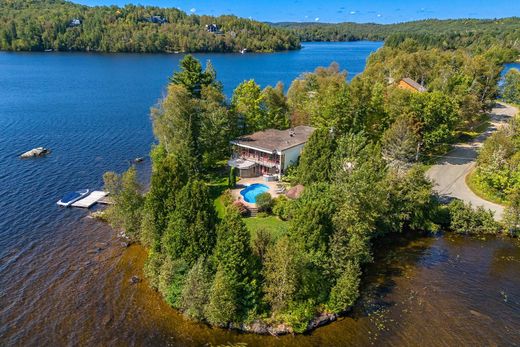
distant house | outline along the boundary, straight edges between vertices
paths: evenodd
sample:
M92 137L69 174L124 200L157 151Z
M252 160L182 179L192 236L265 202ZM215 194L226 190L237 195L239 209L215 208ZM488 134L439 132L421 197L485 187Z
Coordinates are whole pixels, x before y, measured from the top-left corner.
M144 21L150 22L156 24L162 24L167 23L167 19L160 16L152 16L144 19L146 20Z
M220 32L220 28L215 24L208 24L210 25L205 25L205 28L207 32L214 33L218 33Z
M238 175L243 178L260 176L265 174L281 176L289 166L296 164L300 156L304 146L315 129L308 126L298 126L292 129L282 130L270 129L254 133L231 141L233 148L233 154L232 159L228 161L229 166L237 168L239 171Z
M82 25L81 24L81 20L76 18L75 18L71 20L69 24L70 27L74 27Z
M414 92L426 92L427 90L426 88L415 81L409 78L404 78L402 79L401 79L398 85L399 88L407 90Z

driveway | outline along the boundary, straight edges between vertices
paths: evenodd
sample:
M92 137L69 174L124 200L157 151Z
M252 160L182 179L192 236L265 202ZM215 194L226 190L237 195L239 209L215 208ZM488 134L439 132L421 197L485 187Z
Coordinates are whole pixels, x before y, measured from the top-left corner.
M469 143L462 143L454 145L454 149L443 156L439 158L438 162L429 169L426 174L434 182L434 189L441 197L456 198L472 203L475 206L481 206L494 212L496 221L502 218L504 207L500 205L484 200L473 193L466 184L465 179L467 175L473 168L478 154L478 150L482 145L485 139L488 137L501 126L507 123L511 117L515 115L518 110L511 106L501 103L497 103L490 113L490 125L486 131Z

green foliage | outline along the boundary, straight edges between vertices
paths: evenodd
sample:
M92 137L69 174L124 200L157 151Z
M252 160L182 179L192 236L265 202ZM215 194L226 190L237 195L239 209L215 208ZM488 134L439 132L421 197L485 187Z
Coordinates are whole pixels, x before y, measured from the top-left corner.
M431 19L384 25L371 23L364 24L347 22L335 24L319 23L279 23L274 26L293 30L303 42L312 41L356 41L360 40L383 41L389 46L411 51L423 48L431 48L454 49L460 47L465 47L474 51L494 47L519 49L518 34L518 28L520 21L517 17L500 19L453 19L443 20ZM507 58L512 53L503 53Z
M112 172L105 173L103 177L104 181L105 190L109 192L115 204L106 210L105 215L108 221L113 228L124 230L128 237L135 240L139 239L140 230L144 200L142 193L142 188L137 181L137 172L134 166L120 176Z
M284 311L295 298L295 295L298 288L298 281L300 276L301 266L299 260L300 254L289 238L286 236L279 240L273 245L267 249L263 269L263 273L265 280L263 289L265 293L264 298L271 307L273 315Z
M271 194L267 192L265 192L256 196L256 204L260 212L267 212L267 213L271 211L273 206L273 200Z
M127 5L123 7L109 6L90 7L65 1L55 1L49 0L37 1L13 0L0 2L0 49L18 51L41 51L48 49L63 51L128 52L142 53L175 52L237 52L244 48L252 52L269 52L281 50L295 49L300 47L299 41L295 35L289 31L274 28L266 24L229 15L217 17L189 15L175 8ZM213 23L217 24L221 33L212 33L207 31L205 26ZM75 26L70 24L73 19L80 19L82 24ZM157 16L166 22L152 22L153 16Z
M518 236L520 233L520 190L515 190L509 194L508 199L508 204L505 210L503 218L504 223L507 231L512 235Z
M390 166L398 171L402 171L407 169L411 166L413 162L417 161L419 140L417 134L415 133L413 121L406 117L400 117L393 123L389 129L384 132L382 139L382 154L384 158Z
M250 235L238 212L235 208L230 207L218 228L218 237L215 254L215 259L218 265L218 269L210 296L210 303L208 307L208 320L213 324L224 325L228 323L242 321L251 310L255 310L258 304L258 292L255 265L250 244Z
M191 265L200 257L210 257L216 240L216 234L214 225L216 218L212 199L210 198L207 186L202 181L194 180L190 180L178 193L176 197L176 209L170 213L168 226L161 241L162 246L166 254L173 258L181 258Z
M249 80L242 83L234 90L231 102L232 108L239 125L238 134L248 134L254 132L271 128L278 129L285 129L289 126L288 107L287 101L283 91L283 85L279 82L275 88L269 86L262 90L258 84L253 80Z
M337 131L345 131L349 129L353 126L352 114L350 105L351 103L348 85L346 81L347 71L340 71L337 63L332 63L328 68L319 67L312 73L305 73L292 82L288 92L288 101L293 125L305 124L320 128L333 128Z
M492 212L481 207L480 206L475 209L470 204L466 204L459 200L454 200L449 204L450 220L450 230L458 234L478 235L483 234L495 234L499 233L501 229L499 224L494 220Z
M229 179L228 180L229 184L229 188L235 188L236 184L236 173L237 169L235 167L231 167L229 175Z
M232 274L228 273L221 267L219 267L215 276L211 289L209 303L206 310L206 316L209 323L219 326L226 326L231 322L239 320L241 316L239 304L240 300L240 286L236 279Z
M359 290L361 271L358 263L349 261L346 266L345 271L338 279L334 287L332 288L328 305L329 309L334 312L343 312L352 307L360 295Z
M505 76L504 83L502 87L502 98L507 102L518 104L520 104L520 71L517 69L510 69Z
M174 260L167 256L163 258L163 260L158 270L157 285L157 289L163 296L168 304L176 308L180 308L180 301L182 290L184 286L186 275L189 269L189 267L187 263L181 259Z
M180 301L180 306L186 316L193 319L204 320L205 316L205 309L209 302L209 297L211 289L211 284L213 281L212 271L209 269L207 261L200 257L187 274L184 286L182 290Z
M304 147L300 159L298 170L298 178L300 183L307 185L317 182L329 182L332 178L332 163L331 159L335 150L336 142L333 134L326 128L323 128L315 130Z
M275 215L282 220L286 221L290 219L291 217L291 211L292 203L285 195L281 195L274 199L274 205L272 209L274 215Z
M476 170L473 179L492 195L506 201L509 194L514 191L520 188L520 162L518 121L515 117L509 125L501 128L490 136L485 142L479 153Z

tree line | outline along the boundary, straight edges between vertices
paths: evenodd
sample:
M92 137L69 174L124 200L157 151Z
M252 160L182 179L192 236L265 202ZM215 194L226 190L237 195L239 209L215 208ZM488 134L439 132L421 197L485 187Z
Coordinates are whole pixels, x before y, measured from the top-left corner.
M299 39L292 33L286 30L274 28L266 24L233 16L222 16L218 17L189 15L175 8L127 5L123 7L111 6L103 6L89 7L62 0L5 0L0 3L0 50L19 51L41 51L45 50L74 51L154 53L159 52L237 52L243 49L253 52L268 52L300 48ZM218 32L206 31L206 25L217 24Z
M463 47L479 50L483 47L488 48L494 45L520 50L520 18L516 17L498 19L458 19L440 20L432 19L392 24L382 24L368 23L364 24L348 22L335 24L325 23L272 23L276 27L288 29L297 34L301 41L356 41L360 40L385 41L386 45L394 47L398 45L407 38L413 38L424 48L430 48L455 49Z

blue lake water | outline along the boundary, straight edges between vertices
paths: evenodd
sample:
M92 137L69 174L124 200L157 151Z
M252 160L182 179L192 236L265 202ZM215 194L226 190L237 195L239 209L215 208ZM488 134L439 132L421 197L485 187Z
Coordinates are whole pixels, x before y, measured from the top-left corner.
M42 323L53 310L58 310L53 319L63 314L72 317L75 306L64 302L71 289L81 283L76 265L71 269L71 263L77 263L96 242L110 230L84 218L87 214L85 210L59 208L56 203L65 193L85 188L94 189L102 187L102 173L109 170L121 172L128 168L128 160L147 155L154 140L148 111L163 94L169 77L178 66L181 55L86 54L82 53L0 53L0 323L0 341L16 324L18 337L28 336L33 326L49 328ZM248 79L254 79L263 86L281 81L287 86L300 74L335 61L353 77L364 69L366 58L383 44L376 42L355 42L351 43L306 43L302 50L269 54L196 54L201 61L211 60L229 96L237 84ZM44 158L21 160L18 155L37 146L49 147L53 153ZM75 318L79 326L97 318L84 314ZM150 163L146 161L140 166L145 174ZM88 256L84 264L91 264ZM89 286L85 293L94 290Z

